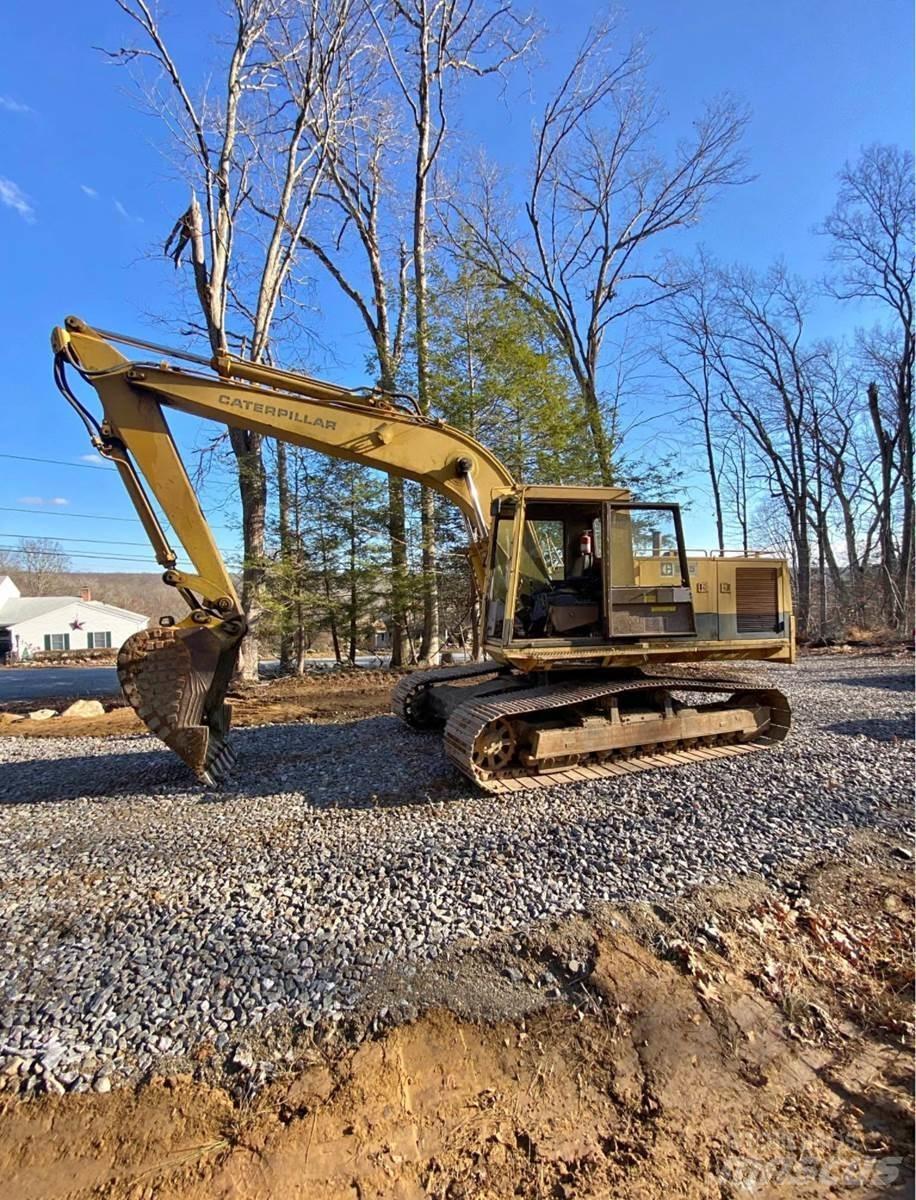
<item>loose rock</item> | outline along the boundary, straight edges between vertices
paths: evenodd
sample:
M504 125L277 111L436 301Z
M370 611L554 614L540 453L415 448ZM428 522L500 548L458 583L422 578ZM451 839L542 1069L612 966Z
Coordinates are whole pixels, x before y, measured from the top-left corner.
M808 658L794 667L762 666L744 672L788 692L795 713L792 733L779 747L757 754L498 798L478 792L446 761L438 734L413 733L393 718L240 729L232 737L240 759L235 780L219 794L200 788L180 762L153 738L0 738L0 906L0 1040L12 1085L42 1091L42 1077L19 1066L33 1063L71 1090L110 1091L112 1081L147 1071L162 1055L185 1060L205 1045L215 1057L256 1037L267 1022L326 1023L358 1010L382 972L405 979L401 1014L412 1011L410 974L451 947L521 932L546 918L584 912L598 902L663 901L695 885L759 873L785 880L813 855L841 852L858 829L881 828L906 841L913 762L910 661L877 656ZM572 977L585 969L579 947L562 959ZM266 1064L262 1049L234 1051L240 1063ZM540 994L561 994L564 981L544 976ZM506 972L512 995L530 987Z
M79 699L70 704L61 714L62 717L84 718L102 716L105 712L104 706L100 701L92 699Z

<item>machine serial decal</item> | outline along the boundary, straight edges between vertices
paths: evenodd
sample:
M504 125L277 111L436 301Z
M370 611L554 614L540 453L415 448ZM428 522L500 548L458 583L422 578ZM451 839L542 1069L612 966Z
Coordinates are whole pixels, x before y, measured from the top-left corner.
M273 405L266 405L259 402L253 402L247 399L221 394L218 402L225 407L237 408L263 415L289 419L296 422L330 430L336 430L336 421L319 417L311 418L295 409L280 408Z

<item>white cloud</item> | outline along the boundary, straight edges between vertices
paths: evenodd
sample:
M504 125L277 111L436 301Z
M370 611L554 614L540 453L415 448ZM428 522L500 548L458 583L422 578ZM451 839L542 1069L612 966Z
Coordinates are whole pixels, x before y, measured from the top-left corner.
M65 506L70 504L69 498L57 497L47 498L39 496L24 496L19 498L18 503L26 505L37 506L43 506L47 505L56 506Z
M104 465L105 461L101 456L95 453L88 453L80 456L79 461L86 463L99 465L100 464Z
M134 216L130 213L119 199L115 198L114 201L114 207L116 212L122 217L127 220L139 223L143 223L143 218L138 216Z
M61 497L53 497L50 501L51 504L57 506L65 506L70 503L69 499Z
M0 176L0 203L14 210L28 223L34 223L36 219L33 209L27 197L15 182Z
M97 190L90 186L85 184L80 184L81 191L87 196L91 198L97 198L98 194Z
M22 114L32 113L31 107L11 97L0 95L0 109L13 113Z
M43 501L42 497L28 496L18 498L18 503L30 505L41 505Z

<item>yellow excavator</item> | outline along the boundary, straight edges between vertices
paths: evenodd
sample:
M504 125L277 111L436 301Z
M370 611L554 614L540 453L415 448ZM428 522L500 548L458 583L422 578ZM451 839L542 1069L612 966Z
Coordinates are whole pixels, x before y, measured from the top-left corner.
M55 382L86 425L97 451L116 465L165 575L191 611L182 621L163 616L158 626L131 636L118 653L118 674L126 698L150 730L178 754L207 786L220 784L235 759L227 741L231 713L225 699L246 630L245 615L163 415L168 408L282 440L419 482L455 502L467 521L470 557L481 598L483 661L404 674L394 689L393 710L414 729L443 729L446 754L459 770L490 793L508 793L747 753L785 738L791 720L782 692L739 679L696 672L691 664L740 660L795 661L795 646L788 564L770 556L687 554L678 505L639 502L617 487L521 486L494 455L465 432L422 414L403 398L372 390L351 390L222 352L209 359L96 328L70 316L52 332ZM73 392L68 374L71 370L94 388L102 405L101 421ZM148 493L154 497L194 570L182 571ZM144 351L142 360L128 360L114 344Z

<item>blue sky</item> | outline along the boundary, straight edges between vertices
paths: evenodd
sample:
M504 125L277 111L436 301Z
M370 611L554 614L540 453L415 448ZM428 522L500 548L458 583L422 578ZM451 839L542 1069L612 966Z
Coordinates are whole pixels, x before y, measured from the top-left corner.
M142 569L145 561L141 529L119 520L133 515L113 473L82 460L90 451L80 424L59 397L50 378L49 328L73 311L102 326L170 340L148 315L172 310L176 276L158 249L188 197L163 152L168 143L156 122L141 109L127 73L106 63L94 46L114 48L133 38L113 0L50 1L37 21L35 7L13 0L0 18L4 55L0 76L0 240L2 264L0 364L4 388L2 453L59 460L53 465L0 457L0 546L12 545L21 534L93 541L64 541L78 568L104 569L106 549L105 540L122 542L106 563L113 569ZM864 144L877 141L913 144L913 15L910 0L767 0L763 2L644 0L623 13L622 31L645 34L651 61L650 74L671 117L666 137L686 132L706 99L728 91L749 106L752 118L745 143L755 181L727 193L709 212L700 229L675 247L685 251L700 240L715 256L761 268L780 256L798 273L816 277L824 270L824 244L811 230L833 205L837 169ZM588 25L607 6L588 0L540 0L535 5L550 31L526 77L516 77L503 97L486 85L466 92L459 113L462 139L518 173L524 171L531 121ZM361 384L365 350L358 322L333 291L319 281L314 294L316 329L325 345L310 367L346 383ZM178 59L205 72L214 3L172 1L166 21ZM818 332L842 332L871 314L823 308ZM687 524L692 545L709 538L707 509L699 492ZM232 489L215 480L204 498L217 512L215 524L232 526L233 513L221 509ZM176 431L184 447L204 436L183 420ZM228 527L217 534L230 553L236 537Z

